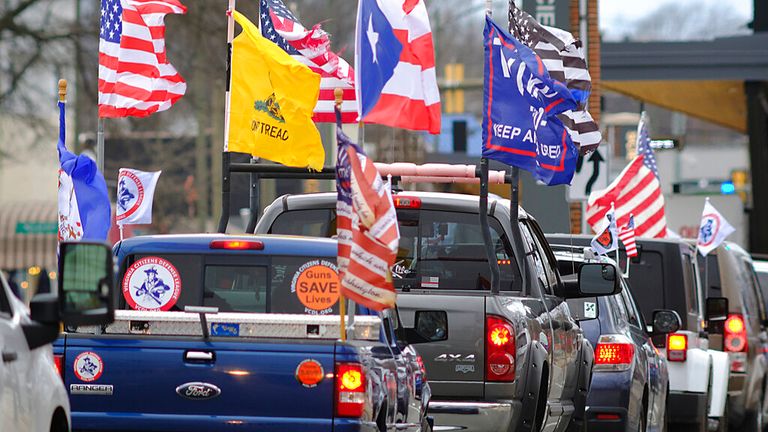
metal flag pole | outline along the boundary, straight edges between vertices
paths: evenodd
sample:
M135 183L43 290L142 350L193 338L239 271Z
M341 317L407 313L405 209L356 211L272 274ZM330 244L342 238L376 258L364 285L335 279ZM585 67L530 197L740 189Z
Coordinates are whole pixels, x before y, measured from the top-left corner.
M232 62L232 56L234 33L234 20L233 11L235 10L236 0L229 0L227 14L227 56L225 86L225 106L224 129L224 146L222 156L222 207L217 232L222 233L226 232L230 214L230 198L231 176L230 168L231 162L231 158L228 148L228 140L230 124L230 114Z
M104 171L104 119L100 115L98 119L97 134L97 146L96 151L97 161L97 168L103 175Z
M347 325L346 321L347 309L347 300L341 292L339 295L339 318L341 326L339 329L339 333L341 333L341 341L343 342L347 340ZM341 108L341 104L344 97L344 90L337 87L333 90L334 102L336 105L336 115L340 117ZM360 136L358 141L362 144L362 138L363 121L360 119ZM335 127L341 127L338 123Z

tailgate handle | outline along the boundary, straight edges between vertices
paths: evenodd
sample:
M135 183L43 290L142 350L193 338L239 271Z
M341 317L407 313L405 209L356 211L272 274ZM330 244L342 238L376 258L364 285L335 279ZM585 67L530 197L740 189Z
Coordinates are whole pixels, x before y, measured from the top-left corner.
M213 352L207 351L187 351L185 354L185 360L193 362L212 362L215 360L215 356Z
M2 361L5 363L9 363L14 361L18 359L18 354L15 352L6 351L2 351Z

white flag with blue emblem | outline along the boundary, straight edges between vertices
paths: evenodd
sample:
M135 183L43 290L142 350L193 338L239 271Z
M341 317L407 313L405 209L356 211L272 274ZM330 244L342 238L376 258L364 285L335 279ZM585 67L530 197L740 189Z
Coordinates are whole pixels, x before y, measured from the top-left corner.
M735 232L735 228L720 214L707 198L704 207L697 243L697 247L702 256L707 256L707 254L722 244L729 235Z
M162 171L150 172L146 172L122 167L119 171L116 200L116 220L118 225L137 224L150 224L152 221L152 212L153 196L157 182Z
M605 214L605 219L603 223L604 228L598 231L596 235L591 242L591 248L599 255L606 255L610 252L618 250L618 244L619 236L614 208L612 204L611 210Z

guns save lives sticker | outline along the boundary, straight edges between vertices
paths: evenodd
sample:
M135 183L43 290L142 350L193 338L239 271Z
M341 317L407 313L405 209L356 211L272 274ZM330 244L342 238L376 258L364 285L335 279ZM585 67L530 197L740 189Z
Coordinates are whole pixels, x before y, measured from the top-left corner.
M302 265L294 275L291 285L291 292L295 294L299 300L305 307L305 313L313 315L323 315L332 313L333 306L338 302L340 294L339 278L336 265L331 262L323 260L312 260Z
M135 310L166 311L175 306L181 292L181 280L177 269L167 260L157 257L145 257L132 264L125 273L122 283L123 296L130 307Z

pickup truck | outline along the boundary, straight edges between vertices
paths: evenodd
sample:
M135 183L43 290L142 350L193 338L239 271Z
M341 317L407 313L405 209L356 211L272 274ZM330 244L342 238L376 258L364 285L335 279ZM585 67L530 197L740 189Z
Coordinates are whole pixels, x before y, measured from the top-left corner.
M594 355L592 347L570 314L565 298L617 294L621 289L614 267L595 263L583 266L578 280L568 284L560 278L556 260L535 219L521 209L513 215L509 200L488 197L488 220L490 240L500 271L500 291L492 290L491 266L481 228L480 197L469 195L395 190L394 197L401 237L397 261L393 270L399 309L404 325L410 326L421 312L445 313L442 331L448 335L446 341L424 343L418 347L426 365L434 398L428 407L439 430L504 431L552 431L581 430ZM335 223L336 193L282 196L267 207L255 228L256 232L332 237L336 232Z
M63 359L64 382L70 395L73 427L77 430L166 431L400 431L430 431L429 419L424 415L431 395L417 353L394 335L400 330L397 314L368 315L359 309L345 341L340 340L339 292L335 261L338 246L334 240L259 236L200 235L140 236L116 243L114 253L118 267L115 321L112 325L69 327L55 345L54 353Z

